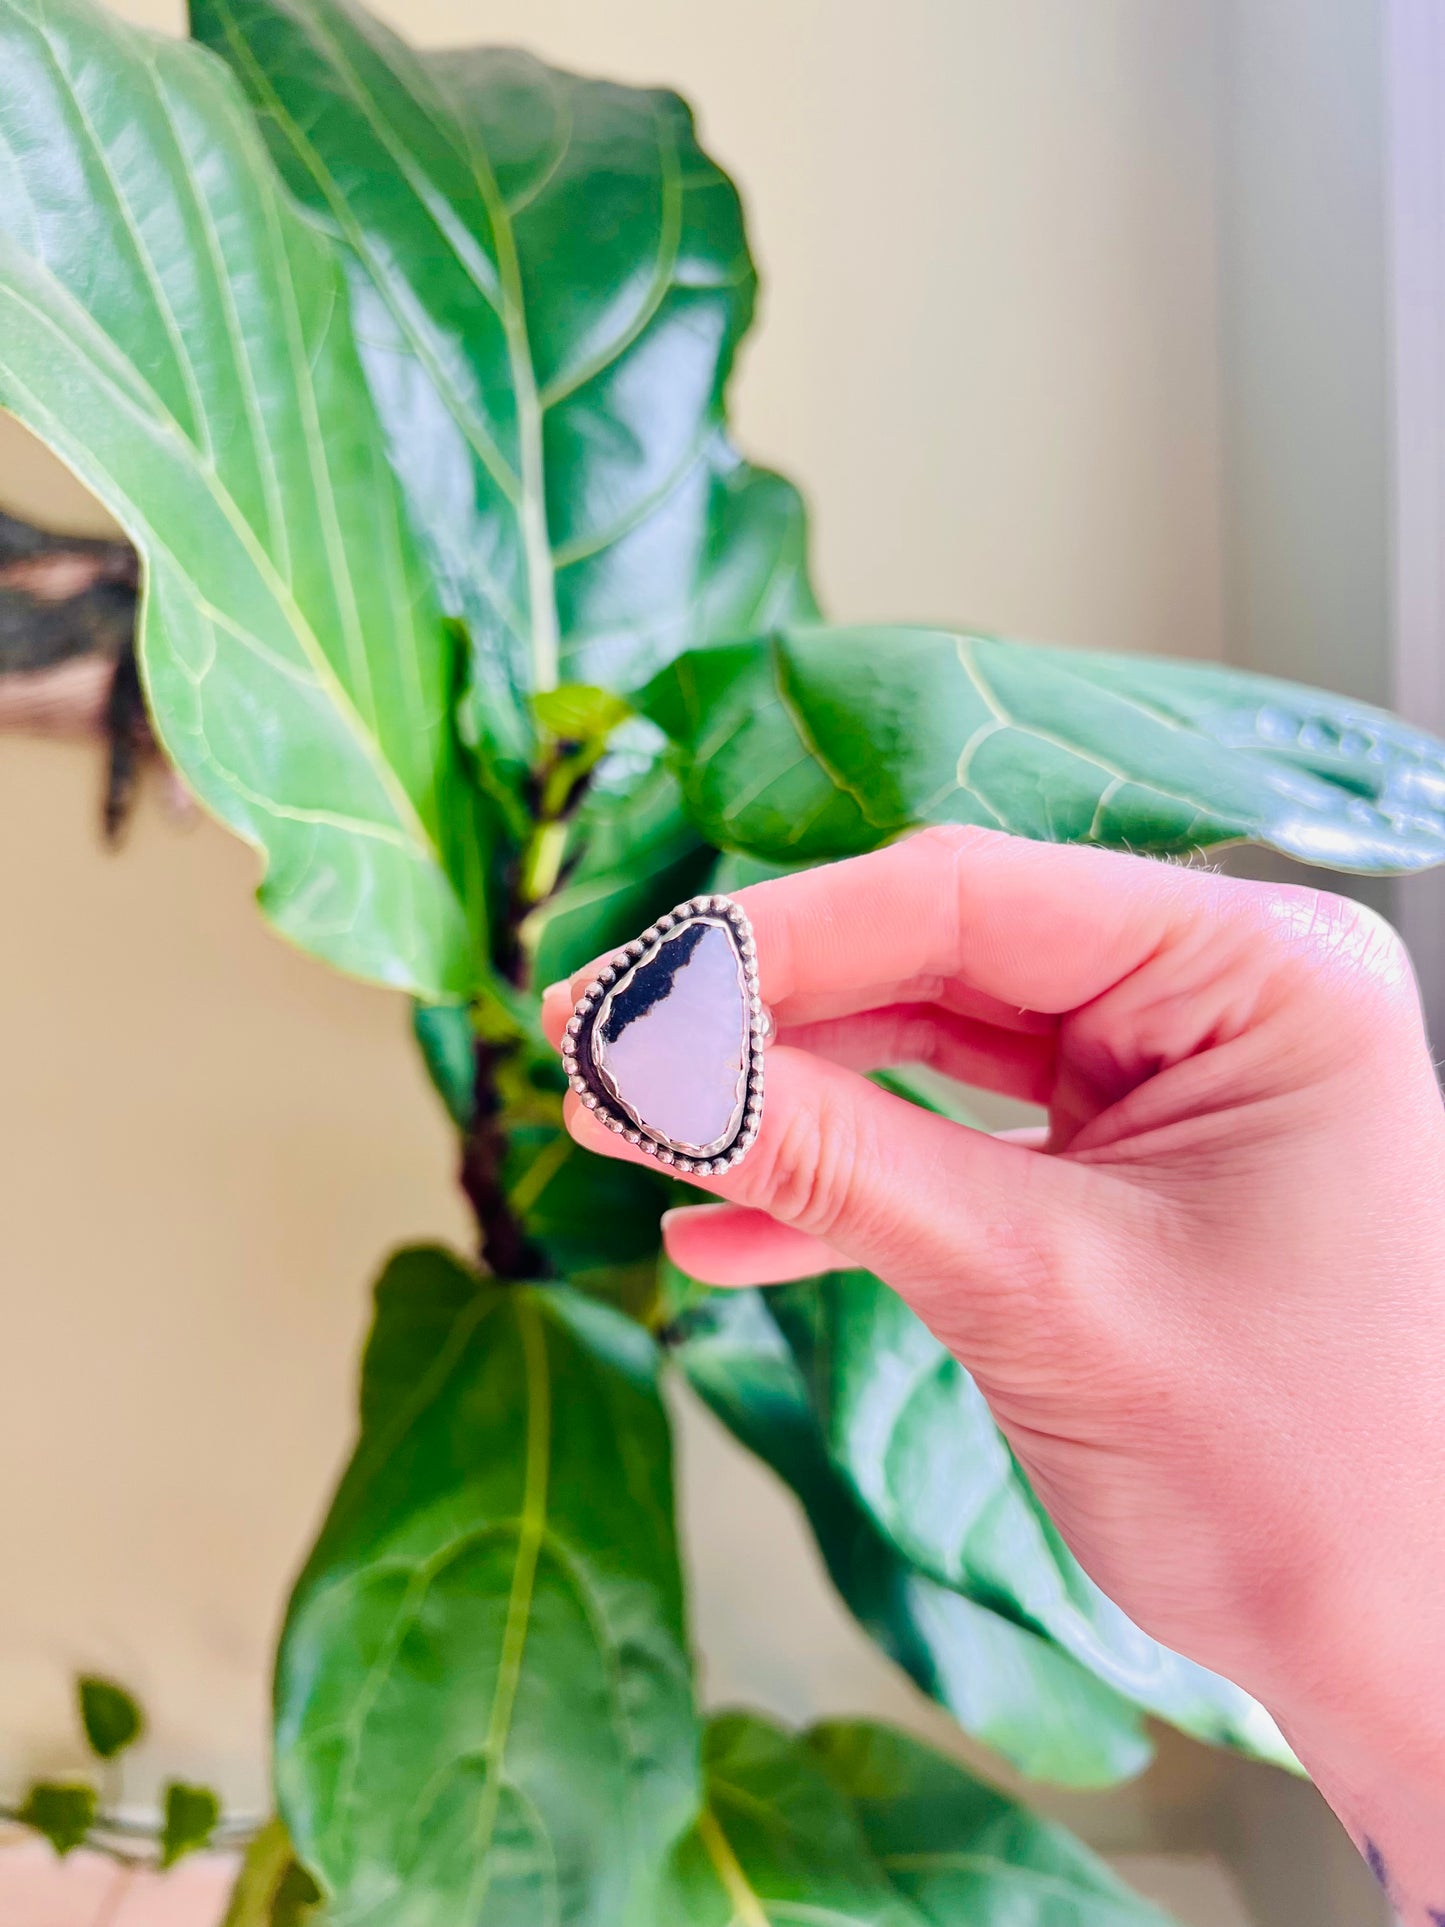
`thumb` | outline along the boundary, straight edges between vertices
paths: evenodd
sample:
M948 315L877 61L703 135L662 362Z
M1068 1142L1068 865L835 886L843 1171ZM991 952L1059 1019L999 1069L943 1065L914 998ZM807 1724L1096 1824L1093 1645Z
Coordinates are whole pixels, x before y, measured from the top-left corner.
M779 1045L768 1052L766 1101L760 1134L744 1160L724 1173L690 1180L722 1200L760 1212L853 1266L873 1271L900 1292L946 1342L966 1356L991 1351L1021 1310L1021 1299L1049 1295L1070 1269L1065 1257L1076 1233L1085 1175L1081 1168L939 1117L824 1059ZM573 1100L568 1125L579 1142L604 1154L648 1161Z

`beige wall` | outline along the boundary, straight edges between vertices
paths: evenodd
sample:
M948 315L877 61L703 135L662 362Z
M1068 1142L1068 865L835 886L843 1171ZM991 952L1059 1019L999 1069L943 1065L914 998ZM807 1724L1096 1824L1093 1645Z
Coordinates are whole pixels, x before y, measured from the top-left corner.
M252 859L209 825L181 833L149 802L122 857L96 847L96 759L81 750L0 741L0 1266L7 1310L0 1356L0 1515L6 1523L0 1630L0 1778L64 1762L69 1673L101 1665L138 1684L154 1712L154 1765L218 1778L242 1801L260 1797L266 1660L280 1600L348 1437L353 1369L369 1279L388 1244L419 1234L463 1235L444 1128L411 1060L397 1001L331 978L264 933L248 902ZM491 0L486 30L584 68L680 85L699 104L706 136L744 182L767 284L763 325L741 371L737 415L750 450L801 478L813 502L822 590L837 615L952 618L1095 645L1221 653L1211 7L1193 0L742 0L706 10L679 0ZM779 1495L702 1423L686 1439L687 1511L708 1690L806 1716L825 1710L887 1712L944 1730L831 1604ZM1105 1845L1209 1847L1230 1799L1224 1765L1180 1744L1144 1787L1073 1813ZM90 527L95 512L13 428L0 421L0 502ZM483 12L470 0L394 0L388 11L429 42L474 38ZM126 0L120 12L172 25L179 10L161 0Z

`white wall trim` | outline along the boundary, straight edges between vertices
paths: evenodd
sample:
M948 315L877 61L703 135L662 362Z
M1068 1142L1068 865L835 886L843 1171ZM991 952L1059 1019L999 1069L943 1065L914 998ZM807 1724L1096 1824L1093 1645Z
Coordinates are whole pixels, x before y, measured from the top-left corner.
M1440 0L1386 0L1387 215L1391 288L1394 702L1408 720L1445 734L1445 7ZM1400 922L1415 955L1437 1044L1445 1039L1445 878L1401 886Z
M1445 730L1445 7L1437 0L1389 0L1386 79L1389 139L1388 185L1394 394L1394 491L1397 701L1410 718L1434 730Z

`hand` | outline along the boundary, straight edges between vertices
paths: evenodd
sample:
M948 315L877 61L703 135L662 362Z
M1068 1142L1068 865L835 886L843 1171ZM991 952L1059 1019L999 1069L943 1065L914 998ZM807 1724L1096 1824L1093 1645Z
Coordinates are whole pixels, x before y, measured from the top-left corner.
M1445 1910L1445 1121L1408 960L1388 926L1349 901L1305 889L1266 887L1101 851L1041 845L970 829L938 829L878 853L741 892L756 929L763 992L778 1022L761 1136L739 1168L700 1183L727 1203L672 1214L667 1248L685 1271L719 1285L773 1283L844 1265L869 1268L898 1290L974 1375L1043 1501L1086 1570L1152 1636L1248 1687L1272 1709L1363 1845L1394 1859L1398 1900L1432 1891ZM1047 1135L1031 1146L963 1129L877 1089L861 1072L918 1061L970 1083L1047 1106ZM568 1128L607 1156L636 1155L573 1101ZM558 1039L588 973L548 994L545 1019Z

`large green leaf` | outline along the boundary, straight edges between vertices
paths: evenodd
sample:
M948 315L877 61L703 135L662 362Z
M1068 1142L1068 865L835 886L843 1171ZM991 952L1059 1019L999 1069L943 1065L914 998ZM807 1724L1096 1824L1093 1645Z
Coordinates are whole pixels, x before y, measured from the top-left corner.
M1239 1688L1159 1645L1131 1622L1083 1572L1033 1494L974 1381L898 1296L870 1274L849 1272L773 1294L772 1307L802 1369L831 1462L881 1534L921 1573L1047 1637L1108 1685L1144 1709L1203 1739L1291 1765L1293 1757L1267 1712Z
M801 506L789 486L740 462L722 435L722 390L755 294L736 193L697 145L689 113L676 96L559 74L524 53L475 49L420 55L347 0L191 0L192 31L230 60L259 108L291 188L353 252L353 294L374 394L390 432L392 455L452 606L475 636L474 730L505 758L521 756L529 732L523 694L560 678L626 688L691 642L810 615Z
M737 1437L777 1472L801 1500L831 1578L848 1607L876 1642L967 1729L1028 1775L1072 1785L1103 1786L1130 1776L1146 1765L1152 1751L1137 1710L1048 1640L918 1571L883 1537L829 1462L802 1373L758 1293L716 1293L681 1315L676 1354L691 1385Z
M891 1883L929 1927L1165 1927L1165 1917L1126 1889L1095 1856L1064 1831L986 1786L956 1764L904 1734L872 1724L846 1723L820 1726L806 1736L809 1753L848 1800L868 1846Z
M461 777L450 715L456 648L417 561L354 345L335 248L291 207L235 82L204 51L130 28L88 0L0 0L0 400L58 452L122 522L145 561L139 650L152 713L166 749L202 801L265 854L262 907L288 937L345 969L441 999L471 989L481 948L481 887L471 788Z
M753 1716L729 1715L710 1722L705 1741L707 1803L702 1820L677 1851L656 1927L793 1927L804 1922L829 1927L925 1927L925 1920L892 1884L866 1843L857 1815L806 1743Z
M699 1808L698 1735L691 1700L673 1519L668 1430L656 1388L654 1347L631 1321L569 1293L490 1284L437 1249L402 1252L384 1273L363 1375L361 1440L292 1601L277 1666L276 1769L281 1808L300 1857L325 1886L336 1926L384 1919L389 1927L447 1927L484 1918L489 1927L625 1927L648 1914L662 1863Z
M1164 1916L1132 1894L1081 1844L914 1739L875 1724L829 1724L795 1737L756 1717L733 1714L712 1720L704 1744L707 1802L702 1820L677 1851L658 1927L791 1927L808 1921L832 1927L1168 1927Z
M920 629L801 628L690 652L658 674L640 701L676 744L689 811L711 842L777 861L821 860L871 848L921 824L982 824L1042 840L1110 844L1154 854L1185 853L1244 838L1306 861L1352 871L1416 870L1445 860L1445 745L1378 710L1305 688L1202 663L1072 652Z

